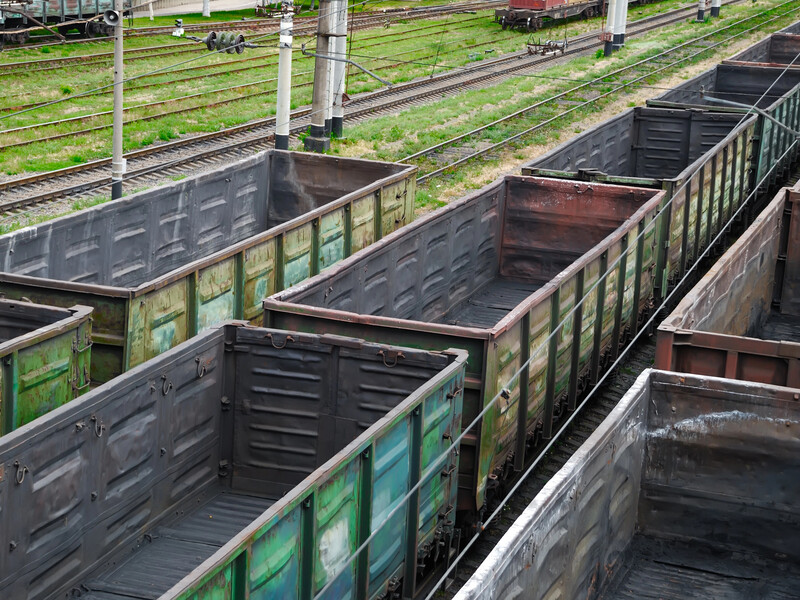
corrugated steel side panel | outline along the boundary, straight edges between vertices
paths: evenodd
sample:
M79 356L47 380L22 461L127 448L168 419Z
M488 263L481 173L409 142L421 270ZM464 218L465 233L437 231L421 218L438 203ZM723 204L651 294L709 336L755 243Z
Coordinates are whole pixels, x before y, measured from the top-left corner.
M270 151L217 170L0 237L2 291L13 298L28 297L64 306L80 303L95 307L98 361L92 379L103 382L226 319L257 317L262 297L297 283L413 220L415 168L386 163Z
M91 308L75 306L68 310L23 302L0 300L0 436L8 433L77 397L88 390L90 379L92 332Z

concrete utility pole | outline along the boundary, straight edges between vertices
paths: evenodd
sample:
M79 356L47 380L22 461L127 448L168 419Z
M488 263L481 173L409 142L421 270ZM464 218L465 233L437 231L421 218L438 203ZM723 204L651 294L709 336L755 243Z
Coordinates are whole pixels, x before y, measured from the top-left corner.
M112 199L122 198L122 184L123 176L126 170L125 160L123 156L123 33L122 21L123 0L115 0L114 7L116 14L114 41L114 72L112 158Z
M209 17L211 16L210 9L210 0L203 0L203 9L202 16L205 17Z
M617 0L609 0L606 13L606 24L604 32L604 56L611 56L613 48L613 39L615 16L617 9Z
M698 10L697 21L702 23L705 19L705 14L706 0L699 0L698 5Z
M284 0L282 7L282 14L280 30L279 48L278 83L277 98L275 148L285 150L289 148L289 136L291 77L293 28L293 0Z
M712 0L711 7L711 17L720 17L721 0Z
M612 46L613 50L619 50L624 46L625 32L626 28L628 4L628 0L617 0L616 14L614 18L614 31L612 39Z
M331 0L320 0L318 15L318 28L316 50L314 79L310 133L304 140L304 148L309 151L318 152L324 152L330 148L330 138L325 132L325 121L328 103L328 85L329 63L333 62L318 55L327 55L331 18Z
M343 138L343 119L344 115L343 106L343 97L345 90L345 77L346 63L342 61L334 61L334 97L332 119L332 134L338 138ZM347 0L339 0L339 8L335 31L336 35L335 42L336 52L335 56L342 59L346 58L347 32Z
M332 129L332 118L335 89L334 75L335 73L335 61L327 60L328 72L328 82L326 103L325 110L325 135L330 136ZM328 31L329 33L327 51L324 53L329 57L335 56L336 48L336 39L334 35L336 31L338 18L339 0L331 0L329 7L329 20Z

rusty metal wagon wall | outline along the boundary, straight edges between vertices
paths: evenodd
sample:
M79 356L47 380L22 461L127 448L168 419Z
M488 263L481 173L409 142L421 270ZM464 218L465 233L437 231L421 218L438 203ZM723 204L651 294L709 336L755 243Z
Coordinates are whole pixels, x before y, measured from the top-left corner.
M0 299L0 435L4 435L86 392L90 382L92 331L91 308L76 305L69 309Z
M305 283L265 300L265 324L302 331L328 332L429 349L459 347L469 350L465 418L470 423L501 390L504 398L486 414L479 429L467 433L461 448L459 509L473 511L481 507L488 487L508 469L521 468L528 440L550 436L554 415L574 405L583 384L599 374L603 362L615 356L621 340L636 328L653 295L653 270L657 233L650 223L663 197L663 191L509 175L425 217ZM511 378L532 355L534 359L513 382ZM575 313L570 312L586 292L587 300ZM568 324L548 338L565 316Z
M0 530L5 545L0 557L3 597L36 599L61 597L78 589L83 597L119 598L137 596L207 600L247 593L253 598L312 597L340 571L328 597L343 598L354 590L374 598L400 576L412 586L432 556L448 549L453 531L455 476L441 476L456 461L466 358L464 351L437 353L365 343L356 339L317 336L246 327L239 323L214 328L0 439L0 464L7 466L0 483ZM344 561L374 531L369 553L345 567ZM424 482L408 503L399 504L419 480ZM390 509L402 508L389 519Z
M0 237L0 292L11 298L26 297L45 304L93 306L94 314L92 381L104 382L225 319L253 319L260 315L262 298L299 282L412 221L416 168L402 165L271 150L214 171L99 206Z
M656 287L658 297L664 297L669 282L682 276L748 196L755 125L755 117L742 119L740 115L640 107L628 110L592 128L524 166L523 174L659 188L666 190L665 203L669 204L659 218L660 235L669 241L659 248Z
M742 114L746 109L725 106L706 99L710 97L755 107L764 112L759 114L755 134L758 139L753 160L755 165L753 185L759 184L759 191L766 192L785 180L791 166L800 154L800 146L793 144L795 137L792 132L800 130L800 70L780 67L742 66L721 64L648 101L649 106L688 107L717 111L726 111Z
M800 388L800 188L781 190L750 227L686 296L658 328L656 367L686 372L726 377Z
M792 597L800 584L800 527L796 516L800 507L800 403L796 400L798 390L728 380L646 370L604 422L548 482L456 596L456 600L575 598L591 600L622 600L628 598L675 598L685 596L698 599Z
M800 60L798 56L800 52L800 31L792 33L784 30L777 33L772 34L760 42L733 56L729 59L724 60L722 64L738 66L756 66L775 67L779 66L793 68L800 68ZM794 28L800 30L799 26Z

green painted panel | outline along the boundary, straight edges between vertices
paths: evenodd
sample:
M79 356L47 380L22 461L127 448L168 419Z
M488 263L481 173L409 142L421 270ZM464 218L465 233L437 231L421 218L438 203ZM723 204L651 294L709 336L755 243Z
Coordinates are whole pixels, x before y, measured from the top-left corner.
M488 421L491 433L484 436L481 442L481 465L488 464L488 471L482 475L490 473L500 465L512 448L516 436L520 391L520 378L511 379L521 368L522 332L522 320L518 321L494 339L494 362L492 379L487 382L484 394L484 406L493 399L495 395L503 389L508 390L508 398L501 396L484 418L484 425Z
M574 305L575 300L576 276L573 276L562 284L560 290L560 302L558 323L565 323L557 332L557 347L556 366L555 387L554 398L557 399L567 391L570 379L574 324L574 315L571 311Z
M633 233L629 236L629 246L626 251L626 259L625 278L623 292L622 306L621 327L628 323L635 308L633 305L635 289L636 279L639 275L636 270L637 262L637 247L638 241ZM646 273L646 265L643 265L643 269Z
M621 254L621 242L616 242L610 246L607 252L607 265L614 265L609 269L606 278L603 314L603 323L601 341L601 348L605 349L611 346L616 317L616 307L619 300L618 295L618 289L620 273L620 264L616 262Z
M323 587L336 575L335 581L324 595L319 598L343 600L353 597L355 560L345 567L346 560L356 551L358 537L359 479L361 457L357 455L350 460L319 489L317 496L317 509L315 522L316 552L314 558L314 593L318 594Z
M302 539L301 532L303 513L302 507L299 503L292 510L282 516L252 543L249 565L250 600L268 600L274 598L290 600L297 598L299 594L300 579L300 563L302 555Z
M597 319L597 303L598 287L597 283L600 275L600 257L593 259L585 268L584 273L584 295L582 324L581 331L581 348L579 364L579 369L581 374L585 373L588 369L592 359L595 328L595 323Z
M372 511L370 527L371 532L379 531L369 548L369 593L370 597L385 589L389 579L397 573L404 563L406 509L402 509L389 519L388 514L398 505L410 488L409 481L410 431L409 418L405 417L375 441L374 450L375 455L373 468ZM423 472L426 463L423 458Z
M435 461L450 449L453 429L453 404L446 396L447 389L438 389L436 393L426 398L423 407L423 438L421 458L421 466L423 475ZM455 485L457 457L451 455L445 463L438 466L420 488L419 522L419 544L432 541L436 528L442 524L439 515L446 512L450 496L451 486ZM450 473L446 477L441 474Z
M147 360L154 357L188 339L189 335L189 327L187 309L186 279L182 279L159 290L147 293L143 298L144 306L145 350L143 359ZM131 361L130 368L136 364Z
M345 236L346 224L344 207L324 215L320 218L318 230L319 242L319 257L317 271L320 272L325 269L344 259L347 255L345 251Z
M312 261L313 227L311 223L306 223L286 233L283 238L283 290L308 278L312 275Z
M33 339L25 346L0 357L0 435L6 434L63 405L88 390L91 364L90 346L91 342L91 320L87 317L73 319L69 328L59 334L48 337L43 327L41 336Z
M407 181L402 181L386 187L382 190L381 197L381 228L382 235L386 235L402 227L413 219L413 193L409 194L407 187ZM412 198L411 211L409 208L408 199Z
M208 267L198 272L197 277L196 292L197 296L196 303L197 310L196 321L196 332L198 333L225 320L235 318L235 304L237 300L235 296L235 268L236 264L235 259L232 257L221 262Z
M682 241L684 226L685 192L678 186L679 191L677 195L673 197L671 208L671 216L669 228L669 241L668 262L666 270L670 277L677 275L681 267L682 255Z
M375 206L377 195L373 193L360 199L354 200L352 204L351 215L352 222L351 243L351 254L366 247L375 241Z
M246 250L244 254L244 298L243 315L245 319L250 320L258 319L260 322L262 315L262 300L277 291L276 280L276 241L274 237L267 241Z
M191 596L191 600L232 600L233 596L232 564L228 564L218 573L207 581L195 594Z
M531 359L529 365L528 398L528 413L527 417L529 428L537 418L544 407L548 369L548 362L547 358L548 350L547 339L550 331L551 307L549 302L545 301L532 308L530 315L530 329L528 337L530 345L528 354Z

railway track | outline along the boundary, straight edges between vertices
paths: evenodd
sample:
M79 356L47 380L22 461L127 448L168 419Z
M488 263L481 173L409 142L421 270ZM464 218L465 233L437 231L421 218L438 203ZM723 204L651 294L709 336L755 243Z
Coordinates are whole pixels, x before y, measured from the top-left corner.
M271 146L275 118L268 118L217 132L208 133L129 153L126 157L130 163L125 185L148 186L166 178L184 174L187 170L207 168ZM356 97L348 106L347 119L353 121L424 102L430 97L457 93L469 87L476 88L512 76L531 72L561 57L531 57L525 51L472 65L427 79L421 79ZM72 200L95 195L110 188L109 158L50 172L16 179L0 183L3 200L0 204L0 210L8 219L38 204L69 196ZM696 9L693 5L632 23L628 35L632 37L681 20ZM572 39L567 56L595 50L597 45L595 32ZM304 108L293 113L292 131L295 135L308 129L310 108Z
M355 13L356 25L361 28L374 27L392 19L413 20L424 19L466 11L489 9L505 5L503 1L491 0L474 0L444 5L412 8L404 10L374 11ZM183 26L185 33L190 34L212 31L233 31L249 33L255 35L278 32L279 28L279 17L272 18L254 18L245 20L188 24ZM89 45L94 43L112 41L114 37L100 37L69 40L63 43L52 36L40 36L40 39L51 39L55 41L40 44L6 45L4 51L37 49L50 46L75 45ZM173 26L155 26L151 27L125 28L125 38L151 37L169 35L175 30ZM294 20L296 32L316 32L317 15L297 16ZM113 53L102 53L111 55L113 61Z
M792 0L722 28L689 41L663 52L612 72L583 82L497 120L407 156L401 161L418 165L423 174L418 178L418 183L423 184L436 177L442 176L452 169L473 160L490 156L495 152L560 120L579 109L598 104L603 100L621 92L647 86L647 79L659 73L668 72L713 49L724 46L734 39L758 29L765 24L798 10ZM498 127L506 127L514 131L498 142L486 142L488 131L496 136ZM772 10L785 8L791 5L791 9L775 17L758 20ZM609 87L612 89L596 93L596 88ZM757 23L738 31L737 29L752 23Z

